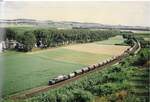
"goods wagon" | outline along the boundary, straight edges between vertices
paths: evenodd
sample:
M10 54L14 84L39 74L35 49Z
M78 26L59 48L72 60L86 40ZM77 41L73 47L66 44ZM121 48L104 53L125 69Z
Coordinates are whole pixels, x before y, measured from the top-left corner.
M98 63L100 67L101 66L103 65L103 62L100 62Z
M75 75L79 75L83 73L82 69L81 69L74 71Z
M96 69L97 68L99 67L99 64L97 63L93 65Z
M88 70L92 70L96 68L92 65L91 65L87 67L90 69Z
M89 68L87 67L81 69L83 70L81 71L85 72L89 71Z
M71 73L67 76L70 78L75 77L75 73L73 73L75 72Z

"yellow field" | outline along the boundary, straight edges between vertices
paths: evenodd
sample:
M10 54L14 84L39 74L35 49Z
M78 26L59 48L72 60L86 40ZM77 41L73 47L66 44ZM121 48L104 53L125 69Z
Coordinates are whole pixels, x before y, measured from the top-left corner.
M64 47L63 48L71 50L85 52L97 54L103 54L110 55L114 56L119 55L125 51L123 50L125 50L129 47L127 46L110 45L102 45L93 43L89 43L87 44L80 44L72 45Z

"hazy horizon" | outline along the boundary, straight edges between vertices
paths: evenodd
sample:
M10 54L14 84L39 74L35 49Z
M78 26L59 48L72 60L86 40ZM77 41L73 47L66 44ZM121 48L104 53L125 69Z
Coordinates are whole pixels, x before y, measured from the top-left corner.
M61 1L41 2L43 1L34 2L36 1L24 2L15 1L17 2L6 1L8 2L1 2L0 5L0 19L32 19L43 20L62 21L67 21L93 23L97 23L113 25L119 25L138 26L150 26L150 19L149 21L150 15L150 2L147 1L143 2L138 2L132 1L134 2L129 1L123 2L115 1L111 2L93 1L88 1L84 2L78 1Z

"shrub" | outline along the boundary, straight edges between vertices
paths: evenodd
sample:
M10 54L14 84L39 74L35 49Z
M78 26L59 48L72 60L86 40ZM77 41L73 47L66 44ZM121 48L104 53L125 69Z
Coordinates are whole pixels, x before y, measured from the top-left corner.
M75 98L75 102L91 102L93 100L93 96L90 92L82 90L79 90L77 89L73 91L74 96Z

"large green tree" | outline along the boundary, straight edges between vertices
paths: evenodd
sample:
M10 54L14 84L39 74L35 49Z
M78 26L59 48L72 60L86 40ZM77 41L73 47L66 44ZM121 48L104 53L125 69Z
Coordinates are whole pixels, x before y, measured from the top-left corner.
M14 29L10 28L6 28L5 30L6 38L9 40L15 40L16 38L16 33Z
M90 42L97 41L105 40L118 34L119 34L119 32L115 30L99 30L81 29L64 29L58 30L58 29L40 28L32 28L32 29L28 27L20 27L16 28L12 27L14 28L7 28L6 31L6 38L10 39L15 40L21 44L21 47L18 47L18 49L21 48L20 50L22 50L22 46L23 46L23 50L28 51L30 51L33 47L34 46L33 43L38 45L36 46L42 48L43 48L59 46L66 44L75 43L86 43Z
M28 31L24 33L22 37L22 42L24 50L25 51L31 51L35 44L36 40L36 39L33 33Z
M48 47L49 42L48 44L49 40L49 35L47 30L45 29L36 29L38 30L34 30L34 32L36 39L37 46L40 47L44 48Z

